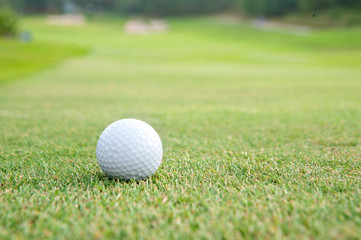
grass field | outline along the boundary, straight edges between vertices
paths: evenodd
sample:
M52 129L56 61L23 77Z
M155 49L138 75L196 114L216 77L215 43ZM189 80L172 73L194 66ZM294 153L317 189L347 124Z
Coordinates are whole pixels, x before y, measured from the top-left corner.
M123 238L128 239L265 239L358 239L361 235L361 28L319 30L302 36L283 31L263 32L241 23L228 22L210 18L170 20L171 29L169 33L144 36L125 35L122 31L123 20L104 20L91 23L84 27L61 27L49 26L40 18L24 19L23 27L33 32L37 47L60 46L31 56L40 63L42 71L22 71L23 65L7 66L7 81L0 84L0 233L0 239L81 239ZM156 175L145 181L116 181L106 178L97 165L95 150L98 137L106 126L116 120L129 117L141 119L151 124L161 136L164 147L163 162ZM13 42L6 55L14 59L22 56L23 48L36 49L29 45ZM55 56L64 56L49 64L47 59ZM7 61L0 53L0 65ZM0 48L8 43L0 42Z
M56 44L49 42L39 42L37 41L31 44L21 43L12 39L0 39L0 84L22 76L31 74L47 67L52 66L60 61L71 57L83 55L87 53L87 48L83 47L75 47L68 44Z

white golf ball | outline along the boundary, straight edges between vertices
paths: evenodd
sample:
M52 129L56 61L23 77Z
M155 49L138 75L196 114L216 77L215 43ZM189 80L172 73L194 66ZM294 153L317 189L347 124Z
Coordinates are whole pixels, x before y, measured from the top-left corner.
M130 179L134 179L139 180L147 178L155 173L161 163L163 154L162 143L160 138L156 131L148 124L140 120L132 119L121 119L109 125L102 133L98 141L96 151L96 155L98 163L103 172L109 177L113 178Z

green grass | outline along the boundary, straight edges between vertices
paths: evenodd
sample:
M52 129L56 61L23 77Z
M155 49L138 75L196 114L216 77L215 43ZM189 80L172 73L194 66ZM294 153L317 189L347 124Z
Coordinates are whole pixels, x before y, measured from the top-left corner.
M30 43L22 43L13 39L0 39L0 84L11 81L10 80L31 74L48 67L53 66L65 59L71 57L80 56L86 54L87 50L85 47L77 47L69 45L51 43L38 41Z
M316 31L309 35L299 36L286 32L262 32L241 24L223 23L210 18L197 19L172 19L170 33L147 36L135 36L122 33L122 20L93 22L85 27L56 27L46 25L42 19L27 19L24 26L33 31L39 42L50 44L71 45L91 49L87 56L72 58L53 67L0 87L0 228L0 239L22 238L85 239L121 238L130 239L232 239L237 238L260 239L358 239L361 235L361 120L361 30L357 28ZM106 178L97 165L95 151L97 140L103 129L113 121L129 117L141 119L151 124L161 136L164 147L164 160L156 175L145 181L116 181ZM20 54L15 48L12 57L16 58Z

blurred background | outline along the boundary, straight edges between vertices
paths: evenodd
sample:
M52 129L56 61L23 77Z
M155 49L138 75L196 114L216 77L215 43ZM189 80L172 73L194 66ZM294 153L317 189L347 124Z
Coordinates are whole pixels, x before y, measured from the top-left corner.
M44 14L65 13L70 14L79 13L83 13L87 16L109 13L110 14L127 16L131 15L154 16L160 17L169 16L191 16L219 13L227 13L240 16L255 17L269 17L276 18L282 16L284 20L319 25L319 26L352 25L360 24L361 20L360 14L361 4L359 0L321 0L317 1L307 0L88 0L90 1L81 0L0 0L0 7L14 10L19 14ZM312 20L312 17L316 17L317 13L318 21Z
M186 42L193 42L186 37L193 35L189 31L208 34L217 46L212 53L203 52L198 45L198 53L209 56L202 60L217 59L224 62L235 60L240 63L268 62L276 63L279 59L270 60L270 56L256 58L256 51L249 50L263 49L267 40L273 48L277 45L291 45L300 46L307 42L310 47L321 47L330 45L358 47L357 43L359 39L354 35L361 23L361 3L357 0L321 0L317 1L309 0L88 0L0 0L0 46L2 51L0 58L3 62L0 67L0 81L4 81L38 69L42 66L48 66L66 57L87 52L95 47L89 43L101 43L101 32L112 26L117 28L110 30L113 34L124 33L142 35L165 33L185 33L177 39L184 37ZM223 34L229 39L243 42L242 51L221 48L225 42L220 39L216 40L212 34L218 35ZM354 29L345 34L338 31L337 37L318 30L336 28ZM62 44L63 51L50 52L41 50L54 43ZM9 42L10 39L29 43L35 41L34 45L24 46ZM263 37L262 46L248 45L249 41L259 40ZM309 34L309 38L303 37L304 43L298 39L292 39L292 35L305 36ZM188 58L193 59L200 55L194 50ZM317 34L322 33L320 37L310 37L313 30ZM289 36L275 35L275 31L289 34ZM222 52L229 58L221 58L216 52ZM63 26L68 27L68 34L62 34ZM181 57L179 53L167 55L169 57ZM66 45L72 45L76 48L66 50ZM297 51L292 53L294 61L298 55ZM94 23L101 23L103 27L96 28ZM47 56L47 61L40 61L43 56ZM107 32L103 37L112 36ZM158 41L168 41L166 37ZM80 35L75 36L74 33L85 33ZM128 57L135 58L136 53ZM256 32L263 32L262 37ZM119 43L127 38L120 38ZM55 26L50 29L44 26ZM198 41L194 38L193 45ZM24 57L18 56L17 51ZM86 33L85 29L92 30ZM115 36L114 41L120 36ZM350 33L354 38L350 39ZM94 37L93 42L90 37Z
M223 11L233 11L248 15L273 16L278 16L288 14L292 12L328 12L334 21L341 20L345 21L345 24L354 24L360 21L359 11L360 1L356 0L321 0L317 1L307 0L167 0L88 0L49 0L0 0L1 7L10 7L20 13L28 14L41 13L67 13L82 12L90 14L95 13L103 13L105 12L117 14L137 14L159 16L190 15L205 14Z

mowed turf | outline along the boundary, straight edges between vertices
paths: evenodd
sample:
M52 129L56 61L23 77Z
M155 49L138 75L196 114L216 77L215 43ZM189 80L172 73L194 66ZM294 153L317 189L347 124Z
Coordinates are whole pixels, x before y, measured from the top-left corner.
M79 56L83 55L87 53L87 48L83 47L77 47L67 44L56 44L49 42L45 42L37 41L29 43L21 43L15 39L0 39L0 83L1 85L13 79L34 73L47 67L53 66L60 61L70 57Z
M361 28L320 30L306 35L298 35L283 31L266 32L253 29L246 24L211 18L170 20L171 28L168 33L141 36L127 35L122 32L123 20L111 19L91 23L84 27L61 27L49 26L41 19L25 19L24 25L33 31L36 41L91 49L88 55L69 59L46 70L0 85L0 238L39 239L47 238L62 239L188 239L262 239L266 238L283 239L358 239L361 235L361 39ZM107 125L121 118L135 118L145 120L158 131L164 146L163 163L155 175L144 181L115 181L107 178L97 165L95 150L98 137ZM62 49L54 48L48 55L56 53Z

